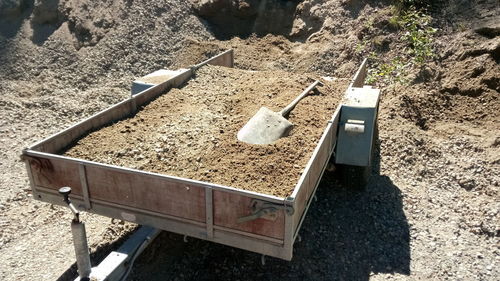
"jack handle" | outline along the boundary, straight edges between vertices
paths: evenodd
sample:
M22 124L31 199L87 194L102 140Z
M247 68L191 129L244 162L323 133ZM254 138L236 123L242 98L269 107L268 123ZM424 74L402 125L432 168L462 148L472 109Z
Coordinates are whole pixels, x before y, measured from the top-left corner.
M68 206L74 215L74 217L73 221L77 223L80 222L79 214L81 214L79 212L72 203L69 198L69 194L71 193L71 188L69 187L61 187L58 191L63 197L64 198L63 200Z

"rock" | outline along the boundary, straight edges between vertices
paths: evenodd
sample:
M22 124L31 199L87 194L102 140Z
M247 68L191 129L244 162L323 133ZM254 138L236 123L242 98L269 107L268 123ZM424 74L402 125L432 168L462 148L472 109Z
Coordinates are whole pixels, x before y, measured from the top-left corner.
M467 190L472 190L475 186L476 184L474 180L470 178L466 178L464 179L460 179L458 182L459 185L463 188Z

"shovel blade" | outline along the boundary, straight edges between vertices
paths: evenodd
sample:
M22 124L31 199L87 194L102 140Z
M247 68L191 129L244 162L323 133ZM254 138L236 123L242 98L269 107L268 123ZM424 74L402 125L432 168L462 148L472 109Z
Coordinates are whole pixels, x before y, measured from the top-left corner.
M238 133L237 136L238 140L251 144L269 144L279 139L288 135L293 126L294 125L290 122L279 113L274 112L266 107L262 107L245 125Z

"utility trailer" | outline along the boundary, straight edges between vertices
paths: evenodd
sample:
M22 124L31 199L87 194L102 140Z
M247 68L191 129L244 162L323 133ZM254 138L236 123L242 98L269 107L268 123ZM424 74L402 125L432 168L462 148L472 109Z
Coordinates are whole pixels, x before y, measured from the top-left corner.
M204 182L67 157L57 154L86 134L132 115L143 105L163 94L168 94L169 89L183 85L193 76L197 69L207 64L233 67L233 51L229 50L192 67L178 70L164 70L134 81L131 97L23 150L22 157L25 161L34 199L62 206L72 201L71 207L75 214L73 234L80 278L92 276L97 280L115 280L126 271L125 262L131 263L160 230L164 230L227 245L286 260L292 260L294 242L297 238L300 228L327 165L331 162L347 167L358 167L348 172L370 169L372 155L380 90L364 86L367 69L367 60L362 63L347 89L344 99L325 126L323 133L316 147L291 195L285 198ZM90 270L84 226L78 220L78 211L89 212L146 226L132 237L133 242L126 242L115 258L109 257L98 267ZM150 77L163 75L165 82L151 83ZM58 193L60 187L71 187L71 193L67 188ZM366 177L366 171L355 176ZM67 198L62 200L61 193Z

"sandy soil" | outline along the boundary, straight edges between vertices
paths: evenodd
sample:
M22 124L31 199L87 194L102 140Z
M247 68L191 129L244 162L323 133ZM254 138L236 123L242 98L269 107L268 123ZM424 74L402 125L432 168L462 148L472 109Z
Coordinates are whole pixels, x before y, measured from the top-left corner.
M314 80L306 75L294 74L281 71L268 71L256 72L212 66L205 66L197 71L196 76L180 89L173 89L140 110L135 116L99 130L79 140L77 144L64 153L68 156L95 161L208 182L284 197L291 194L323 132L347 87L348 81L327 82L301 101L291 113L288 120L295 125L289 135L270 145L250 145L237 140L236 135L246 122L263 106L277 112L283 108L305 89Z
M406 83L378 83L383 95L379 118L380 136L379 157L367 190L362 194L339 186L334 175L325 175L301 230L302 242L296 244L292 263L269 258L263 267L257 254L194 239L185 244L179 235L164 233L138 261L129 280L255 280L388 280L497 280L500 275L499 224L500 149L498 131L499 109L499 6L496 0L473 1L447 0L431 2L432 26L438 29L433 44L435 57L421 67L411 66L405 77ZM25 147L127 97L133 80L161 68L188 67L230 46L235 49L237 68L254 70L283 70L300 73L309 72L343 78L350 78L363 58L375 53L378 60L371 60L372 65L407 56L408 43L403 40L403 31L391 29L388 23L393 15L392 1L336 0L305 0L297 4L293 19L266 36L243 36L235 29L223 35L232 38L226 41L216 30L209 11L202 14L192 1L110 1L106 2L62 0L53 9L48 1L35 1L35 6L29 5L0 10L0 170L0 280L58 279L69 280L75 273L68 210L32 200L23 163L19 161L20 151ZM85 213L94 265L112 248L116 248L136 226ZM247 6L261 1L218 1L205 2L239 4L229 9L246 20L256 15ZM384 41L385 49L378 49L375 41Z

